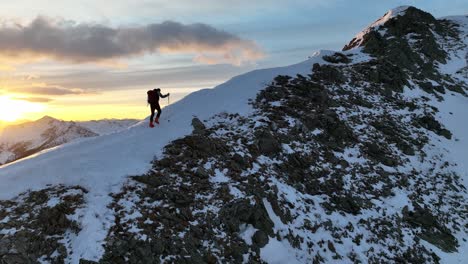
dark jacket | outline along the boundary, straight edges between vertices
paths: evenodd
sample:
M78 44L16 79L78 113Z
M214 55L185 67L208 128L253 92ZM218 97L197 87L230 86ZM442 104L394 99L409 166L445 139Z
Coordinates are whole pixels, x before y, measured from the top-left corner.
M155 90L150 90L147 92L148 98L148 103L153 104L159 103L159 99L161 98L165 98L170 95L169 94L169 93L165 95L162 95L159 89L153 89Z

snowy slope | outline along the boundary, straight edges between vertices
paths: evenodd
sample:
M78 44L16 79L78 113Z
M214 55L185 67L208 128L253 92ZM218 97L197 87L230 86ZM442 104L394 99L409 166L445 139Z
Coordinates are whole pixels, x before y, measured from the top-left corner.
M248 100L254 98L258 91L271 81L274 77L281 74L286 75L307 74L314 63L324 63L322 56L333 52L327 51L315 54L311 59L292 66L262 70L258 70L236 77L225 83L213 89L202 90L191 94L180 101L164 109L160 127L149 129L145 121L127 130L117 133L89 139L59 147L44 152L39 155L13 164L0 167L0 199L10 199L23 192L30 189L37 190L44 188L49 184L80 185L90 191L86 196L87 208L83 209L81 220L83 228L74 242L72 259L75 264L80 258L97 259L103 254L103 248L96 246L102 243L107 234L107 229L114 218L107 206L111 201L109 193L118 191L128 175L142 174L150 168L150 163L154 156L160 154L166 144L175 139L190 133L192 129L190 123L194 115L204 120L219 112L227 112L245 114L250 112L252 107L248 105Z
M451 59L445 64L439 65L441 72L448 74L454 75L461 79L468 80L468 51L467 53L468 45L468 15L464 16L454 16L446 17L442 18L453 22L459 25L458 29L463 32L462 36L461 41L457 43L452 43L451 47L445 47L450 51L449 55Z
M455 140L443 140L436 143L437 148L446 150L450 161L457 164L457 172L461 177L466 188L468 188L468 122L466 122L466 112L468 108L468 97L457 96L453 94L450 94L444 97L444 101L442 102L432 96L431 101L432 104L439 109L438 119L452 132ZM468 257L468 243L465 236L458 239L461 243L458 253L448 254L440 250L435 247L431 247L442 259L441 263L464 263Z
M468 97L461 97L452 93L448 95L444 96L444 101L438 100L432 97L432 104L440 110L439 118L455 136L455 141L444 142L450 150L450 154L453 159L459 166L459 172L463 178L466 186L468 189L468 122L466 122L466 112L468 108ZM449 60L444 64L440 64L439 68L442 73L448 74L468 84L468 15L462 16L454 16L441 18L454 22L459 25L458 29L462 32L461 38L462 42L451 43L450 47L446 47L449 52Z
M125 119L121 120L115 119L104 119L102 120L94 120L90 121L76 122L77 124L90 130L99 135L105 135L121 131L128 128L133 125L137 123L139 121L132 119Z

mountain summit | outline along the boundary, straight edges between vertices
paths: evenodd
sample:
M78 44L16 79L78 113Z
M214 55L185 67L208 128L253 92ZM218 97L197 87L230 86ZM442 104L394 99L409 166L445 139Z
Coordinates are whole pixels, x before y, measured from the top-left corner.
M166 118L156 130L147 128L146 120L124 131L71 144L0 168L0 241L0 262L10 263L337 263L463 263L467 260L468 192L468 126L465 121L468 104L467 53L468 18L464 16L439 19L413 7L401 7L391 11L355 37L341 52L321 51L302 63L285 67L254 71L234 78L213 89L196 92L165 109Z
M373 32L378 31L380 27L390 20L398 16L406 15L406 11L409 9L411 10L415 10L418 12L424 12L420 10L413 7L407 6L401 6L394 9L389 10L386 14L374 22L354 37L349 44L344 47L343 50L344 51L365 45L369 36Z

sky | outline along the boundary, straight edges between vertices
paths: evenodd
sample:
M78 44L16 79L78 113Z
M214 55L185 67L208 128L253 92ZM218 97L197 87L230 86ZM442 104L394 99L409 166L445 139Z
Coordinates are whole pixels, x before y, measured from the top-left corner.
M322 49L339 50L361 30L392 8L402 5L412 5L431 13L436 17L468 14L468 0L415 0L411 1L391 0L382 1L358 0L248 0L227 1L217 0L179 1L159 0L115 0L111 1L87 0L76 1L54 0L16 0L0 2L0 121L33 120L46 115L65 120L91 120L107 118L145 118L148 114L145 91L159 87L165 93L170 92L172 103L197 90L216 86L239 74L260 68L283 66L303 61L315 51ZM164 106L168 103L164 99L160 104Z

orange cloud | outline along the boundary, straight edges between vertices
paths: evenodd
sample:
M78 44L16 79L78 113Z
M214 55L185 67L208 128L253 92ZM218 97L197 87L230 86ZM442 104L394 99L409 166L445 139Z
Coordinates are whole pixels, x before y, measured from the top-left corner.
M46 103L54 100L50 98L40 97L14 97L11 99L15 100L19 100L31 102L36 103Z
M91 93L92 92L84 91L83 89L71 88L66 88L59 86L50 85L44 84L38 84L34 85L34 84L30 86L11 88L7 90L12 93L29 94L45 95L52 96L70 95L74 94L76 95L80 94Z

